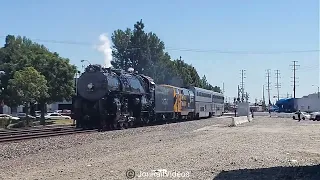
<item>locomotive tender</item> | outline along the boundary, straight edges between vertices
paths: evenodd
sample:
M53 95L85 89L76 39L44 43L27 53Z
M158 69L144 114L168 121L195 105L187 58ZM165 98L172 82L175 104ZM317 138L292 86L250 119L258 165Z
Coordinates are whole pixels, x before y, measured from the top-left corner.
M88 128L110 128L114 129L131 127L138 124L143 125L158 121L162 122L175 121L186 119L191 120L195 118L210 117L214 115L222 115L224 106L224 99L222 94L207 90L195 87L186 88L182 88L169 85L157 85L152 78L132 71L134 70L129 68L128 72L121 70L101 67L100 65L88 65L77 81L77 93L73 98L73 119L75 119L77 127Z

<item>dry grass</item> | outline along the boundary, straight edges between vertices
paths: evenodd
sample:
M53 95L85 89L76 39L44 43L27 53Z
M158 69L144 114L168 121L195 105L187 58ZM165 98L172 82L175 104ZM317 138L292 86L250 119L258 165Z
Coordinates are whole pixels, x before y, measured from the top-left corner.
M72 125L73 124L73 120L71 119L62 119L60 120L46 120L46 124L47 123L55 125Z

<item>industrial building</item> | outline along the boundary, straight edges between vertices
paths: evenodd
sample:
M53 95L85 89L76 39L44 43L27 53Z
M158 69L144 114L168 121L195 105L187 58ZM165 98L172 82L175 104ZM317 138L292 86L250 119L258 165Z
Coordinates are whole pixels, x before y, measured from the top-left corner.
M280 112L293 112L298 110L306 112L316 112L320 111L320 94L318 93L314 93L303 97L294 99L295 98L280 99L280 100L276 102L276 106L280 109L277 110Z
M316 112L320 111L320 94L318 93L315 93L304 96L301 98L297 98L296 101L296 109L301 111L310 112Z

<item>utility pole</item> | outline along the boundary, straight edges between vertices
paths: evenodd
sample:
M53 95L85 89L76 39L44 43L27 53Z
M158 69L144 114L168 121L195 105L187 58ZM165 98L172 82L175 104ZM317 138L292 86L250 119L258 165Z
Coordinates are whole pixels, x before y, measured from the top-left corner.
M225 90L224 85L224 81L223 84L222 94L224 94Z
M245 99L247 103L249 100L249 95L247 91L245 94Z
M275 87L277 90L277 98L279 102L279 90L281 86L280 87L279 81L280 75L279 77L280 73L280 70L275 70L276 72L276 82Z
M265 97L264 88L264 84L263 87L263 95L262 99L263 97L263 101L265 104Z
M245 94L244 90L244 86L245 72L247 70L241 70L241 84L240 82L241 90L241 102L244 102L244 98Z
M238 91L237 89L238 94L237 101L240 102L240 88L238 84Z
M268 99L268 105L270 106L271 105L270 92L270 69L267 69L267 85Z
M297 67L300 65L297 65L297 62L299 61L293 61L293 65L291 65L293 68L293 97L295 100L296 96L296 87L298 77L297 79L296 74Z

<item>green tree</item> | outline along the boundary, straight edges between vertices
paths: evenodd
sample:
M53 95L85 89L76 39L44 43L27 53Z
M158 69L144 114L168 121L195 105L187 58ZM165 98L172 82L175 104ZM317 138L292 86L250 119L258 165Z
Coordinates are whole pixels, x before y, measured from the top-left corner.
M29 108L31 103L33 103L37 102L41 99L49 97L48 96L48 91L47 82L44 76L40 74L37 70L32 67L27 67L15 72L12 79L9 80L8 88L15 96L18 103L21 104L25 105L27 116L29 113Z
M172 61L170 55L165 52L165 45L155 33L151 32L145 32L144 30L145 24L141 20L134 24L134 29L132 30L128 28L124 31L119 29L112 34L112 39L113 45L112 49L113 59L112 63L113 67L126 70L130 67L132 67L139 72L152 77L156 83L160 84L165 83L177 86L195 86L216 91L221 92L219 87L208 84L208 82L204 85L197 72L193 66L186 63L180 58Z
M113 67L119 69L123 69L127 70L130 67L132 67L132 60L130 54L132 31L132 30L128 28L124 31L123 31L119 29L115 31L114 32L111 37L111 39L113 43L112 51L113 59L111 63Z
M0 69L6 73L2 78L2 85L5 89L0 98L4 99L5 103L11 107L16 107L14 106L20 105L17 98L13 93L11 89L7 88L9 80L13 78L14 72L21 70L25 67L33 67L44 76L47 81L48 91L49 96L41 98L38 102L41 108L42 112L42 120L44 115L45 105L48 103L56 102L66 100L71 100L74 93L74 77L76 72L76 67L73 65L71 65L68 59L60 57L58 53L54 52L51 52L44 46L33 42L29 39L25 37L8 35L6 38L5 46L0 49Z

